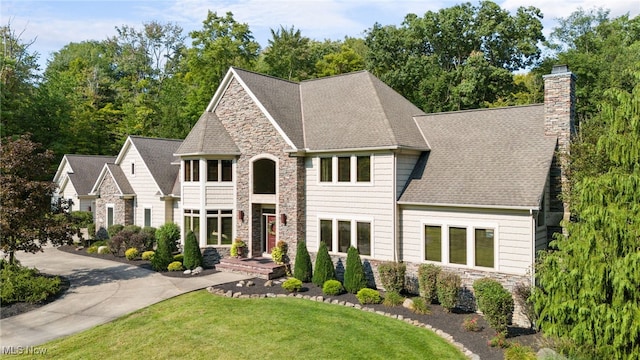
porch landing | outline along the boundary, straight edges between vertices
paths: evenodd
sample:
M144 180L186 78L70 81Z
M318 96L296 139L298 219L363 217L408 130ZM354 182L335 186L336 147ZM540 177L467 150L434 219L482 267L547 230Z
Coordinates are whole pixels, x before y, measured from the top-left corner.
M249 275L268 280L282 277L286 275L286 271L285 266L274 263L270 258L259 257L251 258L239 258L225 257L220 259L219 263L215 265L216 269L221 271L239 273Z

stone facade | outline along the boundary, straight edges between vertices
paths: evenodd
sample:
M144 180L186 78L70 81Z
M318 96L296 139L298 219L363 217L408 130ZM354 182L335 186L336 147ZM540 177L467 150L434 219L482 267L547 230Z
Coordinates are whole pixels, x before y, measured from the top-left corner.
M95 212L96 231L102 227L107 228L107 210L106 208L107 204L113 204L114 210L114 224L128 225L133 224L133 199L122 199L120 192L113 178L108 174L99 186L98 193L101 195L96 199Z
M237 219L236 236L250 244L250 256L261 256L261 211L263 206L276 206L277 240L282 240L288 243L290 249L296 249L297 239L304 239L305 224L304 189L304 159L291 156L284 151L290 147L238 81L233 78L214 111L238 147L242 155L237 158L236 169L237 211L243 211L246 217L241 221ZM275 203L263 204L255 202L251 203L251 170L252 162L260 158L268 158L276 161L277 186ZM281 214L286 214L286 224L281 223Z

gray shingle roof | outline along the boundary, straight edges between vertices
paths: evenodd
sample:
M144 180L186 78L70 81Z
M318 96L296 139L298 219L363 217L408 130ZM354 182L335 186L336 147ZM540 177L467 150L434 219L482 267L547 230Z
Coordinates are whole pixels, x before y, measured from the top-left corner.
M172 165L172 163L178 163L179 159L174 155L182 143L182 140L154 138L149 138L134 136L130 136L131 141L139 153L159 187L163 195L171 194L173 189L174 184L179 172L179 165Z
M543 105L524 106L433 114L417 117L416 122L423 132L431 149L421 158L399 200L408 203L527 207L534 208L539 205L556 144L556 137L545 136L543 132L544 112Z
M384 147L407 147L427 150L427 146L413 120L413 116L424 114L421 110L369 73L365 71L302 82L301 89L306 142L306 148L310 150L324 150Z
M287 136L294 144L298 148L304 148L304 138L302 116L302 111L300 99L300 85L296 83L235 68L234 70L245 84L250 88L252 92L273 118Z
M106 164L107 167L112 176L113 176L114 180L121 191L123 195L135 195L135 193L122 169L118 165L114 164Z
M214 112L205 111L190 132L176 152L176 155L216 154L217 155L236 155L241 153L233 140L220 121Z
M91 191L94 184L102 169L106 163L113 163L116 157L110 156L82 155L68 154L65 156L73 172L73 173L68 174L70 180L79 196L88 195Z

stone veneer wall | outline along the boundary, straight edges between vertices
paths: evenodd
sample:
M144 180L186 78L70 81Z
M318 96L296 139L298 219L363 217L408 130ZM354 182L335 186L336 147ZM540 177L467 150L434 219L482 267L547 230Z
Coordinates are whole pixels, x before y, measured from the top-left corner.
M114 224L128 225L133 223L133 200L121 200L119 190L114 180L111 176L106 176L104 180L98 189L100 197L96 199L95 210L96 231L103 227L106 229L106 204L114 204Z
M255 220L257 209L250 202L250 177L251 157L262 154L268 154L277 157L277 203L278 240L283 240L288 243L290 249L296 249L297 239L304 239L305 224L304 191L304 159L290 156L284 151L290 147L254 102L237 80L233 79L227 88L215 110L216 114L238 147L242 155L237 159L236 170L237 196L237 211L244 211L245 215L244 221L237 220L237 229L236 236L252 243L252 255L256 256L260 248L259 237L259 218L252 225L256 239L252 240L249 223L249 216ZM280 224L280 214L287 214L287 225Z
M459 295L458 302L458 307L467 311L478 311L475 298L473 294L473 282L478 279L486 277L491 278L501 283L507 290L513 294L514 287L518 284L530 285L530 277L525 275L524 276L469 269L449 267L441 266L442 270L452 272L457 274L461 277L462 289ZM377 268L384 261L362 258L363 266L368 279L370 287L381 289L382 286ZM417 275L420 264L407 262L405 282L405 289L412 294L418 294L419 292ZM528 319L514 297L514 302L515 306L512 323L519 326L528 327L531 325ZM346 255L331 255L335 267L338 280L344 281L344 271L346 267ZM315 266L316 253L311 253L312 261Z

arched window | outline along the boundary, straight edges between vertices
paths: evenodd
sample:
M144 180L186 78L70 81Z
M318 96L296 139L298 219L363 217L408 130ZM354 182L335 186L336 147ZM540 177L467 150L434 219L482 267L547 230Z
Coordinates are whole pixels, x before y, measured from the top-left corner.
M253 163L253 194L276 194L276 164L273 160L267 159L259 159Z

